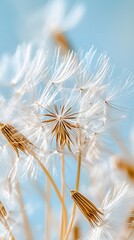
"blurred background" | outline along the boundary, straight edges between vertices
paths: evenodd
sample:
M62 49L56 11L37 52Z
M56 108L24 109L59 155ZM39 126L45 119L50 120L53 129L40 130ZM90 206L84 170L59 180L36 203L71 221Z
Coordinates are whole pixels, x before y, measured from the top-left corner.
M77 49L81 48L87 51L93 44L99 52L107 52L110 57L112 62L115 64L117 69L126 68L133 72L134 66L134 0L115 0L111 1L105 0L82 0L81 3L85 8L85 12L79 23L73 28L65 32L72 44ZM45 7L46 3L51 3L52 0L47 1L45 0L1 0L0 3L0 54L6 53L13 53L20 42L30 40L30 35L32 39L32 35L33 29L37 28L36 21L33 21L33 27L32 24L32 20L31 20L31 33L27 27L29 19L34 19L32 18L35 13L42 14L42 9ZM81 1L75 0L69 0L65 1L66 8L66 12L73 6L74 6Z

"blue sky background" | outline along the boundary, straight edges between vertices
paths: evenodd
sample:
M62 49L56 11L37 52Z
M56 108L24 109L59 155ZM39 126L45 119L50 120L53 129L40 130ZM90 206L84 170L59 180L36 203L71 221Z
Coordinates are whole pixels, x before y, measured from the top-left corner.
M77 26L77 27L67 32L68 36L72 42L76 49L81 48L87 50L93 45L101 52L107 52L113 62L117 68L126 68L132 72L134 68L134 0L112 0L114 1L106 0L84 0L80 2L82 2L86 7L86 12L80 23ZM14 52L18 43L25 41L25 36L23 36L25 18L26 19L32 12L37 10L44 6L47 1L45 0L1 0L0 3L0 54L7 52ZM66 5L74 5L72 4L80 1L68 0ZM21 29L23 30L21 36L20 35Z

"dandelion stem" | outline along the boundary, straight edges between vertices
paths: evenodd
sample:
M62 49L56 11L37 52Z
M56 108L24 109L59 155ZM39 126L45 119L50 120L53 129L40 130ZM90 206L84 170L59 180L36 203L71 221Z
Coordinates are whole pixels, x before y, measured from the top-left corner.
M45 174L51 183L54 189L61 204L63 209L64 219L65 225L66 227L67 221L67 212L66 207L63 200L61 195L53 179L48 171L38 158L37 157L35 158Z
M45 234L45 239L50 240L50 220L51 212L50 199L50 195L51 191L50 186L51 188L50 183L50 182L48 178L46 178L46 219Z
M25 210L24 205L22 198L22 197L19 184L17 180L16 179L16 184L15 182L17 192L18 194L18 198L20 206L21 213L23 218L24 227L27 239L30 240L34 239L33 238L29 223L27 217Z
M65 204L65 169L64 156L64 152L62 152L61 155L61 192L62 198ZM63 208L62 206L61 213L61 223L60 238L62 240L63 238L63 236L65 232L66 228L66 224L64 220L64 213ZM65 150L63 149L62 149L63 151Z
M8 224L5 218L3 218L3 224L5 228L9 234L10 238L10 240L15 240L14 236L13 236L9 226L8 225Z
M78 240L80 237L80 227L77 225L75 225L73 229L73 240Z
M134 233L133 229L131 229L128 234L127 238L125 239L129 240L134 238Z
M79 128L79 144L78 142L79 146L78 161L77 170L76 181L76 185L75 187L77 192L79 189L80 178L81 168L82 153L81 148L81 132ZM69 235L72 229L74 221L76 210L76 205L74 202L73 206L71 216L70 222L65 236L64 240L68 240Z

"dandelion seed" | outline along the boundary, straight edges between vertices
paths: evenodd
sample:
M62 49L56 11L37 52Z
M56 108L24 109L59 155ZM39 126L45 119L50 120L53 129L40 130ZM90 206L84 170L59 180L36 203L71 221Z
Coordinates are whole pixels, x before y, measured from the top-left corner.
M59 110L58 107L55 103L54 105L54 111L53 109L47 110L48 113L43 115L46 117L48 117L48 119L44 120L43 123L46 123L50 125L51 129L51 133L55 136L56 140L57 148L61 147L61 149L66 145L71 152L70 144L72 143L73 145L72 135L73 135L75 130L78 129L78 125L73 121L76 120L77 116L78 113L72 111L72 107L66 108L65 104L61 106Z
M0 202L0 221L3 222L3 218L6 218L7 217L7 213L5 208L1 201Z
M65 34L61 34L63 33L57 31L57 33L56 31L53 35L54 40L62 47L64 52L70 49L71 49L69 41L67 39L64 35Z
M131 213L127 221L128 227L130 229L134 229L134 208L131 212Z
M117 168L122 171L126 173L129 178L133 181L134 181L134 166L131 164L127 162L120 158L117 158L116 160L116 164L115 162Z
M0 130L7 140L11 146L15 151L18 157L19 157L19 153L18 149L22 151L22 152L26 154L28 153L32 155L36 155L34 153L34 145L23 135L14 127L12 125L0 123Z
M91 225L93 227L98 226L98 225L102 220L101 216L99 216L104 214L89 200L80 193L76 191L72 190L71 192L71 196L73 200L79 208L83 214L87 219Z
M71 11L67 11L66 6L66 1L56 0L51 0L44 8L43 7L41 12L35 16L30 16L31 22L30 20L28 25L27 23L27 27L29 24L30 28L30 32L32 28L34 30L33 34L38 44L42 45L43 44L44 46L44 40L48 41L47 40L48 37L52 37L56 34L58 33L67 32L68 30L73 28L78 24L82 17L85 11L85 9L84 5L80 4L75 5L69 10ZM38 29L33 28L33 21L36 16L36 24L40 22L42 22L42 27L41 29L39 24L37 28ZM37 29L39 30L40 28L40 34L38 34ZM31 33L30 36L31 38Z

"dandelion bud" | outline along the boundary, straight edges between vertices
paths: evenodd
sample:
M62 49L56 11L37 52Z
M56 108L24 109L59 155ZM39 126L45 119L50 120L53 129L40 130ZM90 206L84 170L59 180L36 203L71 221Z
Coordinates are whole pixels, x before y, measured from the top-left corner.
M19 157L19 154L18 149L22 151L22 152L26 154L27 153L32 154L30 155L34 155L34 150L33 152L34 146L24 135L23 135L14 127L13 126L8 124L4 124L0 123L0 129L2 133L5 137L11 146L15 151L18 157Z
M87 219L91 225L93 227L97 226L102 220L103 219L99 216L104 214L98 209L97 208L94 204L80 193L76 191L72 190L71 192L71 196L76 205L77 205L83 214Z

